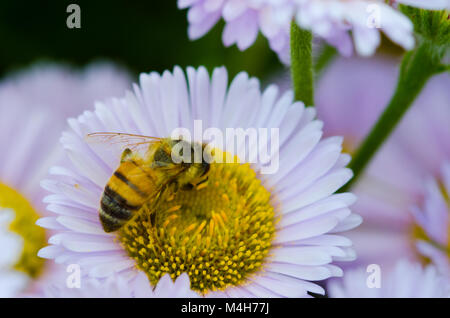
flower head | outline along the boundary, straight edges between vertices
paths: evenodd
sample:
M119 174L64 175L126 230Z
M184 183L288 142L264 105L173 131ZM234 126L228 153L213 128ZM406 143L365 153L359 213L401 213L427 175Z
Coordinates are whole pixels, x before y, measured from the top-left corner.
M37 257L38 250L45 245L45 230L34 224L45 211L45 207L42 201L44 194L39 182L46 174L48 169L61 158L62 152L57 147L57 138L66 125L66 117L79 112L85 106L94 102L95 98L103 98L108 95L124 91L128 83L127 75L106 64L98 64L78 73L64 67L53 65L38 65L27 71L21 71L10 76L0 83L0 148L5 151L0 158L0 241L3 247L0 253L0 295L4 297L14 296L23 291L30 292L30 285L45 273L44 259Z
M189 26L188 34L191 39L196 39L201 37L206 34L222 17L226 23L222 38L225 45L229 46L236 43L240 50L244 50L252 45L261 31L268 40L272 49L279 54L280 59L286 63L289 59L289 37L290 23L293 17L295 9L294 1L290 0L273 1L267 0L252 0L234 1L226 0L222 1L200 0L188 1L190 0L179 0L178 5L180 9L189 8L188 16Z
M363 268L348 271L342 279L333 279L328 284L328 288L329 296L335 298L446 298L450 297L450 284L438 274L435 268L431 265L424 268L418 263L412 263L405 260L401 260L395 265L394 269L386 273L381 269L380 275L368 272ZM379 279L378 285L370 281L370 275L375 275L373 279Z
M355 47L357 52L362 55L372 55L380 42L379 30L383 31L391 40L407 49L411 49L414 45L413 26L410 20L396 9L396 3L402 3L426 9L445 9L448 5L448 0L401 0L388 3L380 0L232 0L178 0L178 8L188 8L189 36L192 40L199 38L206 34L222 17L225 22L225 28L223 32L223 42L227 47L236 43L239 49L244 50L253 44L260 32L268 39L270 46L279 56L284 63L289 63L289 40L291 23L294 18L302 28L308 29L334 46L344 55L350 55ZM350 30L353 35L353 42L350 35Z
M347 56L351 54L354 46L357 53L364 56L372 55L380 43L380 30L395 43L408 50L414 47L413 23L397 9L398 4L404 4L427 9L445 9L448 5L448 0L396 0L392 1L374 0L297 0L298 4L295 18L301 27L312 30L316 34L337 48L341 54ZM350 36L349 31L352 31L353 41Z
M351 178L351 171L344 168L350 159L341 153L341 139L336 137L321 140L322 123L314 119L315 111L294 100L292 91L278 97L278 89L272 85L261 93L258 80L243 73L238 74L228 87L227 71L223 68L216 68L210 78L205 68L187 69L187 80L182 70L176 66L173 72L141 74L140 85L124 97L97 104L95 111L87 111L77 118L69 121L71 129L63 134L61 141L71 162L52 169L53 178L41 184L53 194L47 196L48 209L57 214L50 220L62 229L48 240L51 245L40 250L39 256L53 259L58 263L78 263L90 277L100 278L116 275L130 277L144 271L153 287L168 273L173 280L186 272L190 279L190 288L201 294L211 296L250 296L257 297L306 296L308 291L324 293L320 287L310 282L341 275L341 270L331 263L336 260L354 260L350 241L336 233L355 227L362 221L348 209L355 199L351 193L332 194ZM100 201L108 183L121 180L139 192L145 191L116 170L120 164L123 148L88 144L85 139L86 134L105 131L169 138L177 127L194 133L199 119L206 130L197 141L205 141L208 128L217 128L221 133L233 128L262 131L267 128L280 132L252 142L234 142L234 138L224 138L221 148L216 145L215 153L231 154L232 162L211 162L206 178L187 187L168 186L144 203L131 220L115 233L105 233L99 220ZM147 173L158 175L160 167L173 167L173 163L158 152L159 158L150 170L141 165ZM123 186L107 190L107 196L122 202L129 188ZM278 141L280 150L268 154L269 160L253 160ZM127 151L121 163L136 164L141 157L127 157ZM263 174L274 159L279 159L279 168ZM160 180L153 176L147 180Z

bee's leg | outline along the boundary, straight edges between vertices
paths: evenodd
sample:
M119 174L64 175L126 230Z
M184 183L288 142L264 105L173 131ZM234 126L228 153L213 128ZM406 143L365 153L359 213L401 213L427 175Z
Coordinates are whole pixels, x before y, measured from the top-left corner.
M172 193L177 192L178 188L178 183L172 180L166 183L161 185L160 189L158 192L157 198L161 195L167 190L174 192Z
M177 180L172 180L174 181L170 182L171 189L173 192L174 193L178 192L178 190L183 188L183 186L180 186L179 182L175 181Z
M121 163L126 162L130 160L131 160L132 153L131 149L127 148L122 152L121 161Z
M189 183L183 186L183 189L186 190L191 190L197 187L202 184L207 182L209 177L208 176L206 177L198 182L199 183Z
M202 180L195 185L197 186L204 183L208 181L209 177L208 176Z

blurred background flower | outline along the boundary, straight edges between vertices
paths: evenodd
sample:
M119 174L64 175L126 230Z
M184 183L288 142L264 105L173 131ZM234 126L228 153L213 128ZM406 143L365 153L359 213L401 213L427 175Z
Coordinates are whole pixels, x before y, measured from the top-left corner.
M37 257L37 251L46 243L46 232L35 224L40 215L45 215L45 206L43 201L45 191L40 187L40 182L46 175L50 167L61 159L62 151L58 146L58 141L61 131L67 126L66 119L92 105L97 98L101 99L112 94L123 93L131 84L128 74L122 70L109 64L103 63L93 65L81 71L74 70L66 66L51 64L43 64L37 65L28 70L11 74L0 83L0 148L4 151L0 157L0 240L2 248L0 254L0 295L6 297L14 296L21 292L30 293L35 286L34 281L47 273L43 259ZM40 221L45 223L45 219Z
M416 246L418 250L424 257L428 257L437 267L443 275L445 275L450 282L450 188L450 165L447 160L442 166L441 173L438 178L430 178L425 181L424 189L425 193L423 204L419 207L413 207L412 211L416 225Z
M360 56L368 56L374 54L381 41L380 30L392 41L407 50L411 50L414 46L413 23L397 9L399 4L406 4L414 7L438 10L448 8L448 0L393 0L389 1L379 0L292 0L298 3L296 14L296 19L301 27L312 30L316 34L328 41L331 45L335 46L342 55L347 56L351 55L354 49Z
M374 263L389 267L396 263L398 258L405 257L418 261L429 262L430 245L438 244L448 262L448 233L450 229L448 221L449 203L438 185L447 184L447 176L441 173L445 163L450 157L450 110L449 106L450 94L450 75L442 74L432 79L406 115L394 133L379 152L363 177L354 189L358 197L354 210L363 216L364 221L362 226L351 234L358 256L358 262L365 265ZM344 147L351 155L384 109L395 87L398 60L388 55L383 55L373 59L339 59L326 71L319 83L316 96L317 100L318 115L325 123L325 135L341 134L345 137ZM425 205L423 213L416 210L415 205L421 207ZM424 240L428 242L427 254L423 244ZM440 238L430 236L430 230ZM420 239L422 248L418 249L417 244ZM430 178L436 180L430 183Z
M450 284L442 278L433 265L429 265L424 268L418 263L414 263L404 260L399 260L391 270L386 272L381 271L379 276L373 277L374 281L370 281L371 278L365 267L351 270L347 272L346 276L340 280L331 280L328 284L328 288L329 296L335 298L446 298L450 297ZM379 279L379 285L374 284Z
M436 9L445 9L448 5L448 0L397 0L393 1L355 0L239 0L178 0L179 9L189 8L187 16L189 23L188 33L191 39L197 39L205 35L222 17L226 24L222 34L222 39L225 46L236 44L240 50L245 50L253 44L260 32L268 39L271 49L277 53L281 61L288 64L290 57L290 26L294 18L302 28L310 30L315 34L337 48L342 55L348 56L352 54L354 46L358 54L366 56L371 55L375 52L381 41L380 30L394 42L408 50L414 47L413 25L409 19L397 10L398 3L402 3L421 8Z

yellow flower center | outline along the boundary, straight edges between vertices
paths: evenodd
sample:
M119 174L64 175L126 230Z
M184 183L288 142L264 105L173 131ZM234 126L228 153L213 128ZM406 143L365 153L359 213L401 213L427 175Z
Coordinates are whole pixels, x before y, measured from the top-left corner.
M167 190L158 197L144 206L131 221L119 231L119 239L127 252L136 262L138 268L147 274L152 285L156 285L160 278L167 273L174 279L186 271L189 275L192 289L204 294L210 291L223 290L229 287L243 284L249 277L262 269L271 249L275 231L276 218L270 192L264 187L254 171L248 164L228 163L212 163L207 181L190 190L180 190L175 193L171 190Z
M20 259L15 265L14 269L25 273L32 278L36 278L42 272L45 260L37 256L38 251L46 244L45 230L35 224L40 216L36 212L26 198L22 196L19 192L4 184L0 183L0 207L13 210L15 213L15 217L10 225L9 230L19 235L23 238L24 244Z

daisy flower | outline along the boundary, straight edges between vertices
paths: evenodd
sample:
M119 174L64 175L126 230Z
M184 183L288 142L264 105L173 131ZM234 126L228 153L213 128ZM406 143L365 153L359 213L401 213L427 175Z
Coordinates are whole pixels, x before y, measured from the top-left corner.
M444 177L441 173L442 165L450 159L450 129L448 122L450 111L448 106L450 78L449 74L441 74L431 79L397 128L375 157L360 180L354 187L353 191L359 197L353 209L365 219L364 225L348 234L355 243L359 263L366 264L376 263L386 266L395 264L398 258L407 258L417 261L422 260L424 255L416 247L417 234L427 231L423 223L417 223L411 212L412 206L423 206L427 191L423 186L430 177L434 178L438 184L444 184ZM370 60L360 59L341 59L332 65L319 82L316 99L319 118L325 122L325 135L344 135L344 148L346 152L353 153L383 110L393 93L397 76L397 61L387 57L379 57Z
M378 278L376 278L374 272L367 272L365 268L361 268L347 271L345 276L341 279L333 279L328 284L328 292L330 297L335 298L450 298L450 287L447 281L438 274L434 266L430 265L424 268L418 263L401 260L395 266L393 270L385 273L382 269ZM380 285L376 286L372 280L380 278ZM369 277L374 274L374 277Z
M294 14L296 5L294 0L281 0L277 1L265 0L244 0L240 1L228 0L215 1L213 0L179 0L178 5L180 9L189 8L188 15L188 19L189 25L188 34L191 39L197 39L205 35L222 17L226 23L223 33L222 39L225 46L236 44L240 50L245 50L254 43L260 30L268 40L271 48L277 53L282 61L287 63L289 59L289 44L290 24Z
M332 194L351 178L352 174L346 167L350 157L340 154L342 138L334 137L321 140L322 122L315 120L315 110L293 100L291 90L279 97L277 87L273 85L261 92L258 80L243 73L238 74L229 85L226 68L216 68L210 77L205 68L187 68L187 78L178 66L172 72L142 74L138 85L123 98L109 100L69 121L71 129L63 134L61 142L70 160L51 169L54 177L41 183L51 194L45 199L49 210L56 214L47 221L60 230L48 240L50 245L40 250L39 255L63 263L79 264L84 274L99 279L115 275L131 278L141 271L146 274L152 286L156 286L165 273L174 279L187 272L191 289L202 295L217 297L294 297L307 296L307 292L324 293L322 288L311 282L343 274L332 262L339 260L351 260L355 258L350 241L337 233L356 227L362 220L348 209L356 198L350 193ZM224 132L229 128L279 128L279 151L272 152L270 159L279 158L279 170L270 174L261 174L268 161L245 162L247 157L257 145L244 142L239 149L224 147L227 152L245 150L241 163L211 163L207 182L192 189L181 189L177 192L163 191L140 209L132 220L115 233L105 233L99 220L100 199L108 180L119 166L122 148L86 143L86 135L95 132L116 132L169 138L176 127L194 131L196 120L201 120L204 128L216 128ZM260 150L274 144L276 136L258 140Z
M0 243L3 247L0 253L0 297L13 297L22 292L30 292L31 285L45 272L44 260L37 257L38 250L45 245L46 237L45 230L34 224L45 210L45 206L42 202L44 192L39 183L46 174L51 165L55 164L62 154L57 145L57 139L66 125L65 121L66 117L77 113L87 105L92 104L96 98L103 98L108 95L123 92L129 83L128 76L115 68L105 64L96 64L81 72L75 72L65 67L54 65L38 65L27 71L21 71L11 75L0 83L0 147L4 152L0 159Z
M60 285L53 284L45 288L41 296L48 298L196 298L200 296L189 288L189 278L186 273L182 274L173 282L169 274L162 276L156 287L152 288L145 274L141 272L134 277L131 281L121 277L111 276L106 279L87 278L82 280L79 288L69 288L65 285L59 284Z
M446 9L449 5L448 0L395 0L391 1L377 0L295 0L298 4L296 15L296 20L302 28L310 29L316 34L337 48L342 55L349 56L353 50L353 45L358 55L368 56L373 54L380 43L380 30L395 43L407 50L414 48L413 24L407 17L397 10L399 3L425 9ZM353 40L348 32L351 31Z
M308 29L334 46L344 55L350 55L353 50L353 43L358 53L362 55L369 55L373 54L380 42L379 30L383 31L391 40L407 49L411 49L414 45L413 26L410 20L396 9L397 4L401 3L425 9L444 9L448 7L448 0L400 0L387 2L383 0L234 0L178 0L179 9L189 8L188 15L189 28L188 32L190 39L196 39L205 35L222 17L225 22L225 28L223 32L222 39L225 46L236 44L240 50L244 50L253 45L260 31L268 40L270 47L277 53L281 61L289 63L289 42L291 21L295 19L301 27ZM353 35L353 42L350 35L350 30Z

